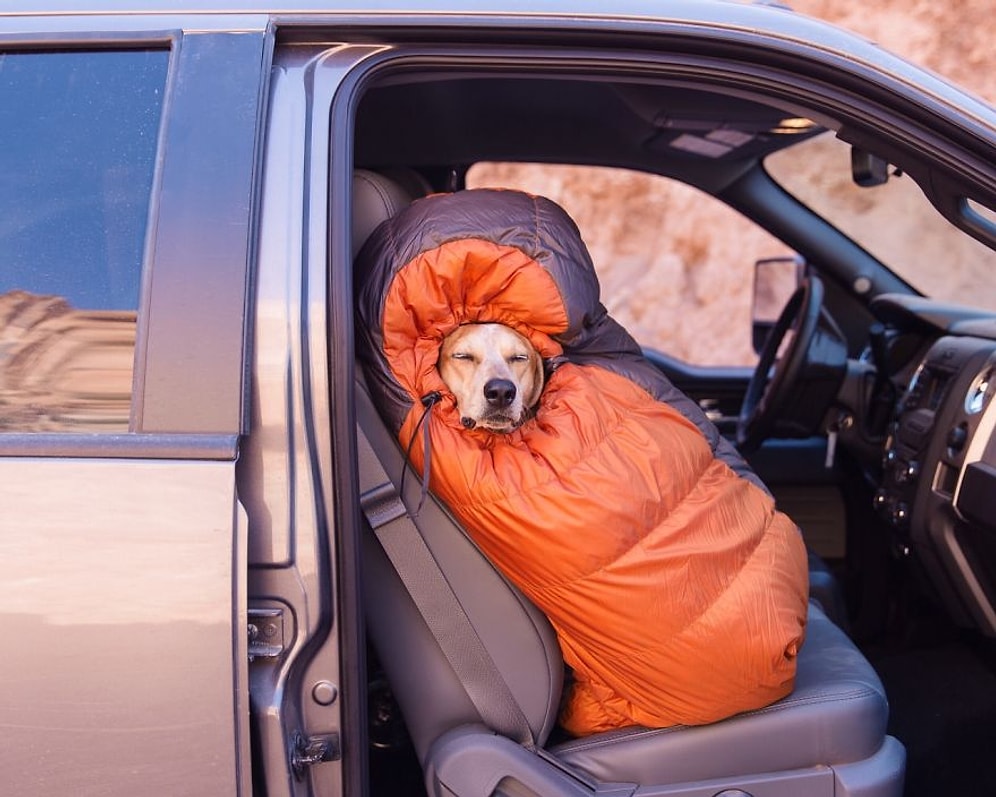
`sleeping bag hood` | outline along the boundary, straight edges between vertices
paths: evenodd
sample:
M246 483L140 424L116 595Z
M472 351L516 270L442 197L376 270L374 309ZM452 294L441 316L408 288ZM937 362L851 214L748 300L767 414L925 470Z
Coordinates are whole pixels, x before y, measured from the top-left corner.
M430 490L446 504L487 557L549 617L573 676L564 698L560 723L577 736L635 724L651 727L707 723L773 702L792 691L797 651L803 642L807 600L807 557L798 529L784 516L744 461L697 407L644 358L638 345L604 310L592 261L573 220L552 201L514 191L482 189L430 196L417 201L376 229L357 258L358 352L375 404L421 473L426 439L431 451ZM436 369L442 339L460 324L503 322L528 338L546 361L547 381L534 417L509 434L463 428L454 400Z

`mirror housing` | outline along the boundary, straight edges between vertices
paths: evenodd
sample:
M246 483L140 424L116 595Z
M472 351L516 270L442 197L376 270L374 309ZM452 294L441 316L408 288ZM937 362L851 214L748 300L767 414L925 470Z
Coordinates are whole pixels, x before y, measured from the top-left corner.
M805 274L806 268L805 260L799 255L787 255L756 260L755 265L752 304L752 348L759 354L769 333L774 326L784 307L800 285Z
M851 147L851 168L853 181L860 187L872 187L885 184L889 178L888 169L889 163L878 156L857 147Z

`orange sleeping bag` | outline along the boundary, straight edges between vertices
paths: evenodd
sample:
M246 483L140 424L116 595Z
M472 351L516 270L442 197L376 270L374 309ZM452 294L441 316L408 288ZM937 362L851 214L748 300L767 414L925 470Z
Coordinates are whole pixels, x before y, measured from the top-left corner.
M573 676L560 719L565 728L578 735L636 724L653 727L710 722L773 702L792 691L796 655L804 637L807 596L807 557L799 532L737 456L662 376L645 366L630 338L606 316L589 284L594 278L575 227L552 202L512 192L474 191L422 199L376 232L362 255L360 352L386 415L406 448L413 437L412 464L422 470L420 397L437 390L444 397L426 416L432 455L431 490L446 503L486 555L550 618ZM545 358L551 372L535 417L508 435L463 429L452 396L435 370L440 342L458 323L505 322L529 338ZM497 208L510 204L521 214L522 240L509 240L507 221L494 230ZM571 292L589 297L582 313L570 304ZM462 235L442 234L450 225L467 229Z

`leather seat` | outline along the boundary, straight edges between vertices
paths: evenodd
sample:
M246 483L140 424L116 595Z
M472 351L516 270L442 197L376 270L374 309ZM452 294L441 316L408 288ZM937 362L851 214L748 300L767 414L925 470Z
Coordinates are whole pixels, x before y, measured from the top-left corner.
M353 177L352 254L355 258L363 244L379 223L394 215L418 196L431 192L430 184L414 170L398 169L382 172L360 169L356 169Z
M704 726L656 729L630 728L580 739L554 741L564 670L555 634L544 616L491 566L441 504L430 496L413 522L461 609L467 626L453 625L449 632L475 636L493 661L492 685L468 685L427 620L426 607L419 607L372 530L363 537L363 580L369 633L399 703L422 766L429 794L649 795L785 797L809 795L883 797L901 795L906 754L901 744L886 734L888 705L882 684L866 659L815 602L811 603L806 641L799 655L794 693L767 707ZM421 501L416 478L402 479L404 459L396 441L381 421L360 379L357 391L357 420L395 490L405 488L404 503L412 508ZM353 188L367 195L353 207L389 217L409 200L404 189L374 173L362 173ZM528 726L525 739L515 741L486 726L481 714L500 715L519 712ZM354 219L354 236L375 228L377 218Z

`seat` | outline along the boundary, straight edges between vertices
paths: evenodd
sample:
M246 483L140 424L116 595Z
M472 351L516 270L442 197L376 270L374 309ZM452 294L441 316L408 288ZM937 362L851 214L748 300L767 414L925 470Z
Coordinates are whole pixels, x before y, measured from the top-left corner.
M413 522L474 634L487 651L503 688L473 694L429 623L425 607L417 606L398 571L371 530L363 539L363 586L369 633L400 706L423 770L428 793L435 795L680 795L684 797L820 795L878 797L901 794L905 762L903 745L885 733L889 707L880 681L861 653L814 601L810 606L806 641L799 655L794 692L772 705L705 726L652 729L634 727L579 739L557 738L556 720L565 672L555 634L544 616L495 570L439 502L429 494ZM416 479L404 480L404 456L391 432L382 422L360 376L357 388L357 418L361 429L394 488L411 510L422 500ZM528 738L518 742L489 728L482 719L481 700L516 704L489 708L519 711L528 724ZM405 200L398 185L382 186L383 176L364 174L354 190L372 190L381 200L354 203L357 209L376 207L377 212L392 215ZM376 227L367 217L361 228Z
M394 215L418 196L430 193L431 187L423 177L413 170L401 169L379 172L358 168L353 174L352 254L355 258L363 244L379 223Z

